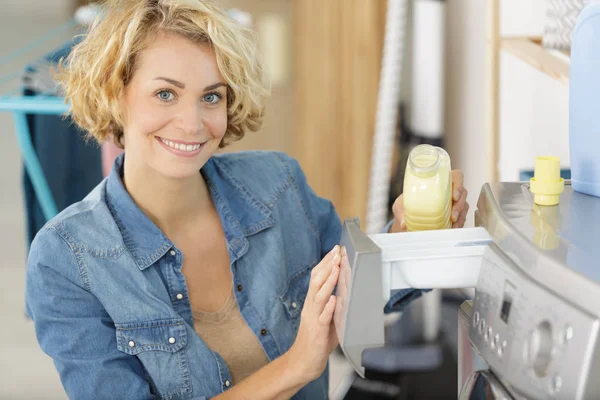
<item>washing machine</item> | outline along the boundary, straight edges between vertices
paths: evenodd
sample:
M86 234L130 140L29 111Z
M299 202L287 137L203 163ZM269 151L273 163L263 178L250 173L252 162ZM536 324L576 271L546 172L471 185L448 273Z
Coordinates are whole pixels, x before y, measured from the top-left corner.
M557 205L546 207L535 205L527 183L492 183L484 185L477 205L476 224L486 229L492 240L484 252L474 299L462 304L459 314L459 364L458 383L460 399L562 399L567 400L600 399L600 352L598 334L600 319L600 199L573 191L568 181Z

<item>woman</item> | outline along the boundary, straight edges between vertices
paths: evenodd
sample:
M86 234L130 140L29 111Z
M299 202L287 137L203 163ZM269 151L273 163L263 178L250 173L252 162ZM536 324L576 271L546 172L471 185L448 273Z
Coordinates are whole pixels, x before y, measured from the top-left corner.
M255 399L326 399L328 387L327 358L338 342L331 322L336 300L333 291L339 274L341 225L332 204L312 193L297 162L281 153L260 152L214 155L219 148L261 126L264 94L253 36L226 16L211 0L113 0L106 3L106 12L72 52L58 76L72 105L72 119L98 141L113 140L126 150L116 161L111 175L84 199L55 217L39 232L31 247L27 273L27 307L42 349L53 358L70 399L236 399L248 397ZM462 227L468 207L461 173L455 173L454 225ZM402 230L402 198L398 198L393 231Z

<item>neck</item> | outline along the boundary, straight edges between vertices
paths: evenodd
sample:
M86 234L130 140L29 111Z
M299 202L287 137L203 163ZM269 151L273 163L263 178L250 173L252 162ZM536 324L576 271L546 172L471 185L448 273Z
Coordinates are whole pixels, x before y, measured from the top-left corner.
M124 165L123 182L128 192L139 207L168 237L175 235L178 230L196 220L213 206L209 191L200 171L196 176L184 179L169 179L151 170L128 164L128 158L125 157Z

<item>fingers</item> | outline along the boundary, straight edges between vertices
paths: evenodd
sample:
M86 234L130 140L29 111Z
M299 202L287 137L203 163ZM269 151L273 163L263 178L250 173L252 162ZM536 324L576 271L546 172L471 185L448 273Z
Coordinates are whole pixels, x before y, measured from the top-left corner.
M403 197L403 195L400 195L395 201L392 207L393 212L396 217L398 217L404 214Z
M314 302L314 306L316 310L320 313L326 305L326 303L332 294L338 281L339 273L340 269L339 264L334 262L332 270L325 282L318 291L315 297ZM339 263L339 257L338 260Z
M406 230L406 224L404 214L403 195L400 195L395 201L393 205L392 209L394 216L395 221L394 222L391 229L391 232L398 232Z
M453 225L453 228L460 228L464 227L469 208L469 204L467 203L466 202L465 206L458 219Z
M457 222L462 212L465 207L468 193L466 189L462 188L459 198L454 204L452 210L452 214L451 216L452 222Z
M318 271L326 267L330 266L330 261L337 255L339 255L340 251L340 246L336 245L321 261L314 269L313 267L313 271L317 270Z
M458 170L452 170L451 172L451 176L453 184L453 199L455 202L459 200L461 193L461 192L464 187L464 175L462 171Z
M311 276L307 298L309 302L313 301L315 296L328 278L335 263L339 263L340 257L340 248L337 244L330 253L328 253L318 265L312 269Z
M321 262L312 269L311 274L311 284L313 280L321 279L319 286L320 287L325 280L329 273L333 264L332 263L335 257L339 257L340 248L337 244L321 261Z
M323 311L322 312L319 316L318 320L321 325L329 325L331 322L334 314L336 303L337 298L333 295L330 295L327 302L324 307Z

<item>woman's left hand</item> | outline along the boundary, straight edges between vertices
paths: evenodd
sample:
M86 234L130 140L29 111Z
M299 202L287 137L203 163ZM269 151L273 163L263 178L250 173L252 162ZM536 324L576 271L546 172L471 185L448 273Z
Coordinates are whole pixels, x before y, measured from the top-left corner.
M451 218L453 223L452 228L460 228L464 227L469 205L466 200L467 198L467 191L464 187L464 174L459 170L452 170L451 174L453 186L453 204ZM390 230L391 233L399 232L407 231L404 215L403 195L400 195L395 201L393 205L394 222Z

